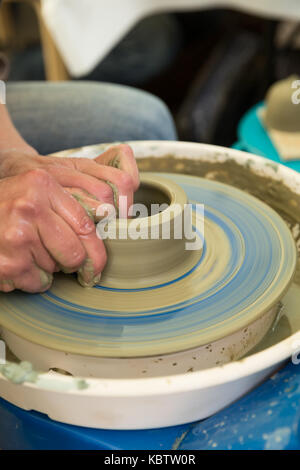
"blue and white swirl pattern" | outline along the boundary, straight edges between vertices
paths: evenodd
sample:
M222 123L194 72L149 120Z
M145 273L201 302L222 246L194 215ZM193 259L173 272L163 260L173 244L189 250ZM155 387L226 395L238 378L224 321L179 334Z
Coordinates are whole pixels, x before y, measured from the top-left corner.
M176 277L173 281L144 289L117 289L102 287L86 290L79 286L74 276L58 275L51 289L43 294L27 294L19 291L0 295L0 324L18 335L38 344L63 351L93 356L114 357L134 357L156 355L180 351L210 343L244 328L273 306L282 296L291 281L296 266L296 251L293 239L287 226L275 211L257 199L230 186L192 176L163 174L184 188L190 202L205 205L205 242L201 258L188 273ZM194 217L198 217L195 208Z

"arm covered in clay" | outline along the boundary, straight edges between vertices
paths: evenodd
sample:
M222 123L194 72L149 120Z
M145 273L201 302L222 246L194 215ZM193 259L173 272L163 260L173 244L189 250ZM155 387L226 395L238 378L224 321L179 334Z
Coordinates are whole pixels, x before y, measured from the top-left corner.
M44 291L51 283L53 272L63 269L69 272L79 271L79 280L84 285L91 286L98 282L106 261L106 255L103 243L96 235L95 225L82 207L86 207L94 213L102 203L118 204L118 196L125 196L128 203L122 214L125 218L129 208L133 201L133 195L139 184L138 170L131 147L124 144L112 147L94 160L82 158L62 158L51 156L42 156L24 140L15 128L4 105L0 105L0 218L5 221L0 230L0 290L7 291L17 288L32 292Z

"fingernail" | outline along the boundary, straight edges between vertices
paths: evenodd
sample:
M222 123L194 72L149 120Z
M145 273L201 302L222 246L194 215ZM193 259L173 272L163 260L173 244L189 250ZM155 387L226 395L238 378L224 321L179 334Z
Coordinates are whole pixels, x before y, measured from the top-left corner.
M101 273L99 274L93 278L94 285L96 285L100 283L101 277Z
M59 270L66 274L69 274L74 272L74 269L72 268L68 268L61 266L59 266Z
M53 279L53 275L49 273L45 272L47 271L40 270L40 279L42 287L46 287L52 284Z
M88 288L86 287L93 287L93 282L86 282L81 273L79 271L78 273L77 279L79 283L82 287Z

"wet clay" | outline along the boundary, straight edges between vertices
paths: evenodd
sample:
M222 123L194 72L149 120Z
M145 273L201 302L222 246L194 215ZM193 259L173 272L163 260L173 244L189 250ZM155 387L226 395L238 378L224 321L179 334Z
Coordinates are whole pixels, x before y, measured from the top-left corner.
M127 236L107 239L103 234L109 260L103 273L100 285L88 290L79 287L74 277L57 274L51 288L42 294L31 296L21 292L14 292L9 295L1 295L0 321L3 327L26 340L59 351L89 356L112 358L146 357L179 352L211 344L237 333L242 335L244 330L266 314L263 331L260 323L259 335L266 333L277 314L276 306L290 284L296 266L296 251L290 231L283 219L266 204L233 186L192 175L141 172L141 191L138 200L170 201L170 207L149 217L128 220L118 219L115 224ZM194 244L194 240L175 236L175 226L183 234L183 207L187 199L194 204L190 220L196 239L201 241L205 222L204 244ZM132 238L130 228L137 224L149 234L149 227L157 229L157 238ZM168 223L170 238L165 238L161 230L165 218ZM253 333L252 339L259 341L261 337ZM248 348L246 340L243 345Z
M165 157L159 158L149 156L149 157L137 159L138 165L140 171L153 171L185 174L202 177L213 180L225 183L241 189L263 201L273 208L287 223L291 231L297 247L299 258L294 281L300 286L300 195L295 194L290 188L283 183L260 175L251 170L251 158L246 165L241 165L232 160L228 160L225 162L211 162L193 159L181 158L170 155L166 155Z

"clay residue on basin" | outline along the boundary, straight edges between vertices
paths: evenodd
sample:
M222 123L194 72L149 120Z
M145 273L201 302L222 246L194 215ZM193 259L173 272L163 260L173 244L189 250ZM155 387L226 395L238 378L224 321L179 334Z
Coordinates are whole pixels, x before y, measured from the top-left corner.
M140 171L153 171L173 173L178 173L197 176L217 181L237 187L256 197L271 206L287 223L291 231L297 247L298 253L298 262L294 282L300 285L300 195L296 194L284 183L268 177L259 175L251 169L251 165L249 165L249 160L245 161L245 165L238 164L235 160L230 159L223 162L207 161L194 159L175 157L171 154L164 157L158 158L149 156L149 157L137 159L138 165Z

